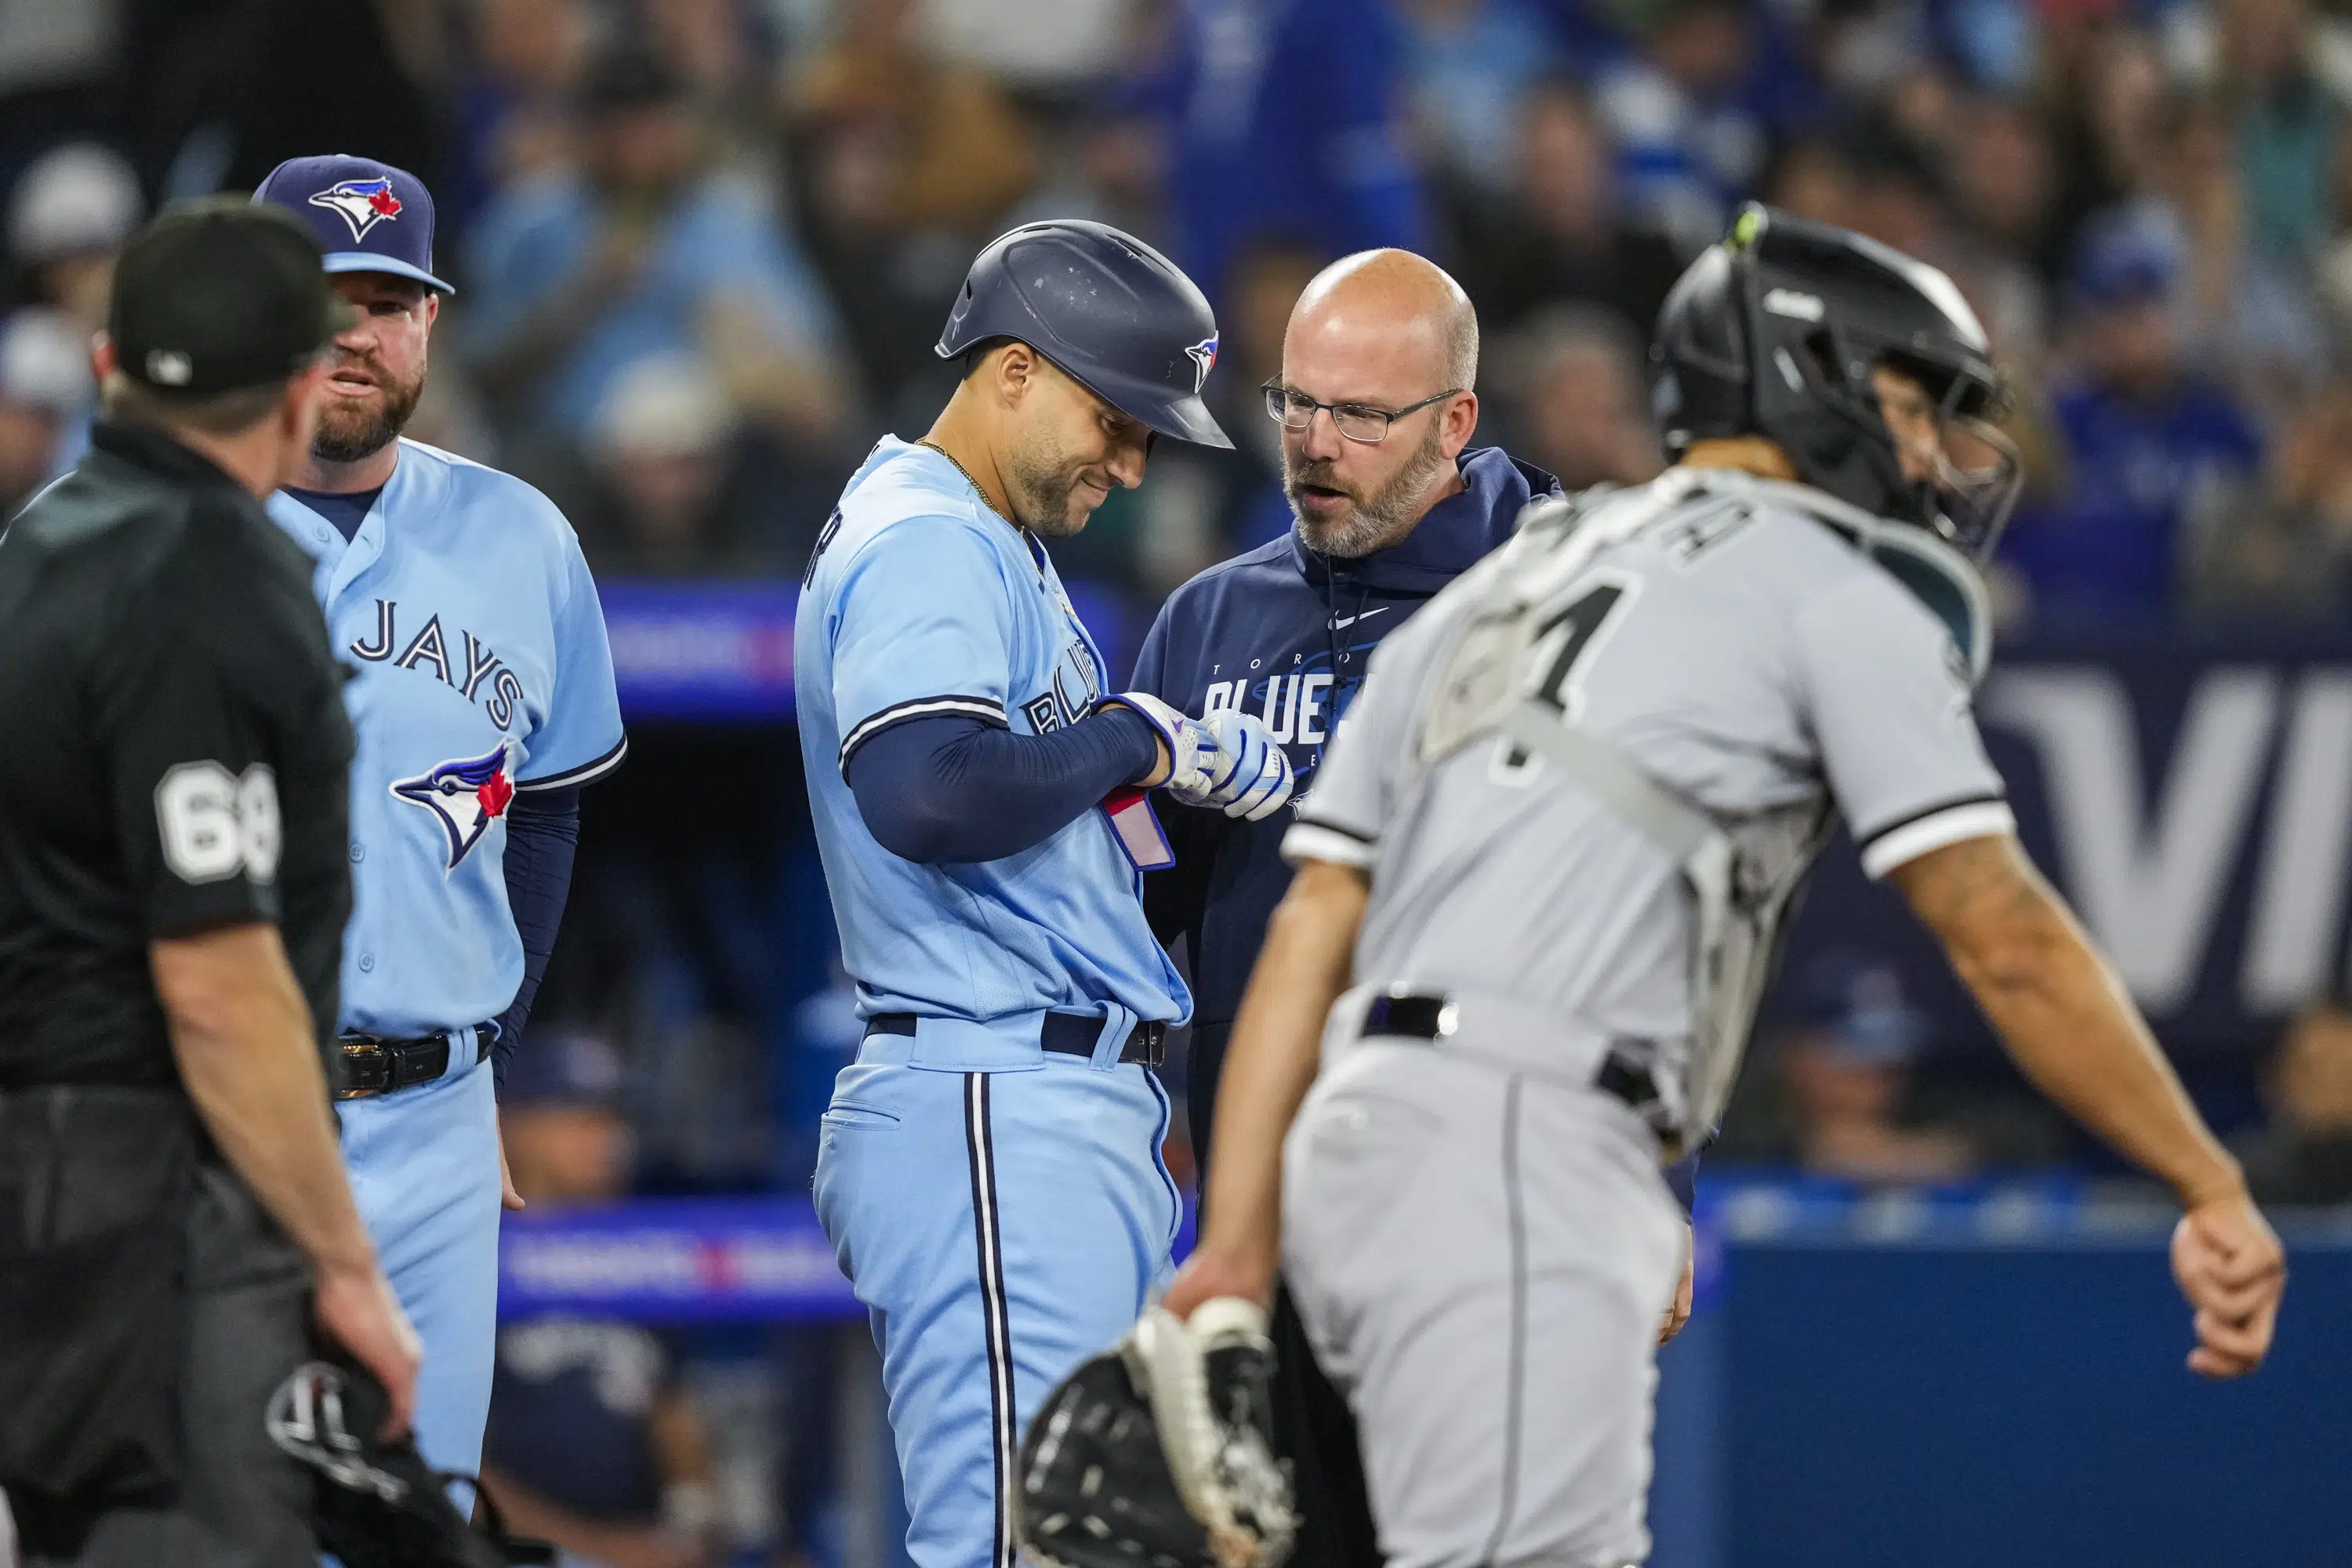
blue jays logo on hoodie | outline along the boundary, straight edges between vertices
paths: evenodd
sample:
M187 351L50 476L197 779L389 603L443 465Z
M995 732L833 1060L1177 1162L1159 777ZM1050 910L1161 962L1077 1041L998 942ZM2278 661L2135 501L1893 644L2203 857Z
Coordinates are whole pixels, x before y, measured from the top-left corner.
M310 204L331 209L345 219L357 244L377 222L395 219L404 205L392 192L390 178L380 177L373 179L341 181L309 197Z
M485 834L492 822L503 816L516 792L508 769L508 750L502 745L480 757L442 763L423 775L394 782L389 788L395 796L433 814L445 832L449 854L446 870L453 871Z

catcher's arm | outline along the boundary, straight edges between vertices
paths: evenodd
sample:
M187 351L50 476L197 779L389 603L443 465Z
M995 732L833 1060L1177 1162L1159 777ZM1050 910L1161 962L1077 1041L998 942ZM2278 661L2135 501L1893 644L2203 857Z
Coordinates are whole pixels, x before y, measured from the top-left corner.
M1207 1299L1230 1296L1267 1303L1279 1261L1282 1142L1318 1072L1320 1038L1329 1008L1349 982L1352 950L1370 895L1364 873L1332 862L1305 860L1276 912L1236 1019L1220 1084L1212 1163L1202 1202L1203 1228L1199 1247L1173 1283L1162 1305L1181 1318Z
M2170 1184L2186 1211L2172 1243L2175 1276L2196 1311L2190 1368L2210 1377L2236 1376L2258 1366L2269 1348L2284 1277L2284 1251L2250 1197L2238 1165L2209 1131L2114 972L2009 834L1972 838L1935 849L1893 869L1889 878L1935 933L2020 1068L2045 1095L2146 1171Z

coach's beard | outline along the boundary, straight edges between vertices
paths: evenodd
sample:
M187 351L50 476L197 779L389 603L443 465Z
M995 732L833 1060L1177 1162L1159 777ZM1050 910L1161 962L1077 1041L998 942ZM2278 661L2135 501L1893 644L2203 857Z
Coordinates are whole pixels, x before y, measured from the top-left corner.
M406 385L394 382L378 363L361 362L383 395L381 404L373 411L333 398L323 407L313 442L313 456L323 461L344 464L359 461L376 453L400 435L413 416L420 399L424 382L423 373Z
M1400 472L1367 497L1340 485L1332 464L1308 461L1290 470L1286 459L1285 493L1292 507L1297 531L1308 548L1327 556L1354 559L1396 543L1417 524L1423 511L1418 503L1446 460L1442 449L1442 425L1433 419L1421 447ZM1301 492L1308 486L1339 492L1351 502L1345 521L1327 524L1311 521L1301 501Z

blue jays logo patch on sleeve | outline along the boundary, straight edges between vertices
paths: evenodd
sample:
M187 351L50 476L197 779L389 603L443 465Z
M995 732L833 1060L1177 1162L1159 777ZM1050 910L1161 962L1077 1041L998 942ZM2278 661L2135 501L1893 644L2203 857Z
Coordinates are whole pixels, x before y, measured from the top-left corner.
M343 217L351 228L355 244L378 222L396 219L404 205L392 191L390 179L380 177L375 179L342 181L311 195L309 204L331 209Z
M490 824L504 815L516 792L509 772L507 748L503 745L480 757L442 763L425 774L392 783L391 794L434 815L445 832L449 854L447 869L453 871L486 833Z

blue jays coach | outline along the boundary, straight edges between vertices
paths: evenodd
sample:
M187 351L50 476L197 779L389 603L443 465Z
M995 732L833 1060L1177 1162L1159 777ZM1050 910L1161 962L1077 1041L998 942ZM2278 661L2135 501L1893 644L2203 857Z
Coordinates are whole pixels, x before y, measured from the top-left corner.
M352 897L345 857L346 776L353 742L306 561L260 504L310 449L322 389L321 349L349 317L325 285L316 242L287 217L230 200L169 211L122 254L100 359L107 406L86 458L14 520L0 552L0 1468L33 1565L305 1568L315 1563L310 1476L270 1445L264 1424L272 1393L310 1352L304 1310L389 1390L394 1424L408 1419L418 1345L388 1286L339 1162L329 1100L339 958Z
M1457 576L1510 537L1525 506L1560 489L1554 478L1494 447L1475 447L1479 331L1472 302L1445 271L1412 252L1384 248L1344 258L1315 277L1296 304L1285 335L1281 375L1262 389L1268 416L1281 425L1284 486L1296 520L1289 535L1207 570L1172 594L1146 637L1131 684L1188 715L1238 709L1258 718L1288 752L1302 799L1328 742L1362 683L1373 647ZM1177 864L1147 879L1146 910L1163 942L1188 941L1195 1001L1188 1113L1204 1194L1210 1192L1215 1095L1228 1035L1271 916L1291 879L1279 850L1289 813L1255 821L1172 806L1164 820ZM1358 1568L1379 1558L1348 1405L1318 1370L1286 1299L1276 1301L1276 1436L1294 1466L1302 1521L1294 1552L1299 1568Z

